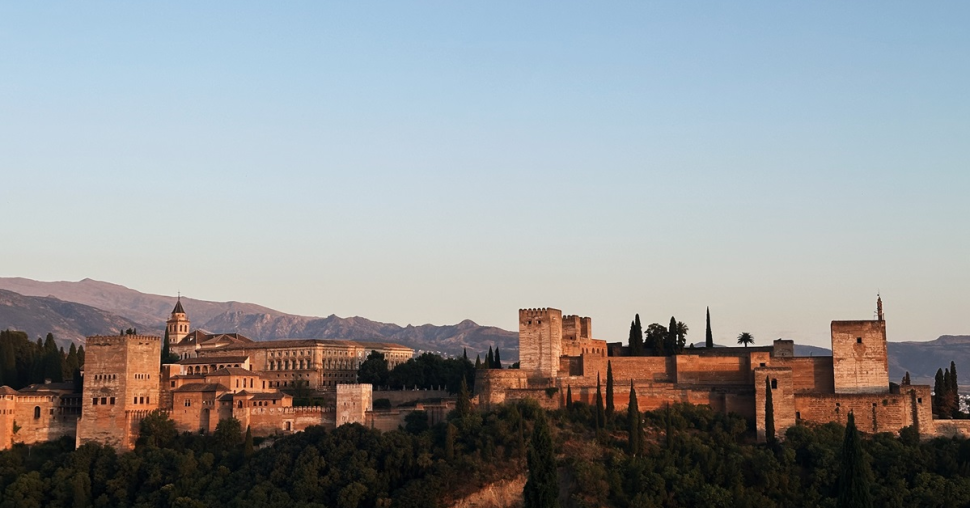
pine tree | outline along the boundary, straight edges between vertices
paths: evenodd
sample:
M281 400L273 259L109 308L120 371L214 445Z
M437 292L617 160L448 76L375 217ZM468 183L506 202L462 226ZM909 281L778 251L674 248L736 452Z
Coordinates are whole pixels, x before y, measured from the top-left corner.
M614 397L614 382L611 361L608 361L607 377L606 382L605 416L607 421L613 422L614 412L615 414Z
M254 451L253 437L252 435L251 428L247 425L247 429L244 442L244 456L249 457L253 455Z
M850 411L845 431L840 460L840 470L838 484L838 494L837 507L842 508L869 508L873 506L872 496L870 490L870 473L869 466L863 451L860 438L854 422L854 415Z
M498 369L502 369L501 359L500 355L500 351L498 346L497 345L495 351L494 364L495 362L494 368Z
M709 307L707 307L706 316L706 339L705 344L707 348L713 348L714 346L712 331L711 327L710 314Z
M571 385L567 385L566 402L566 406L567 412L571 412L573 407Z
M599 373L597 376L597 390L595 399L596 407L596 428L599 429L603 428L605 421L605 410Z
M494 368L494 355L492 347L490 345L488 352L485 363L485 368L488 369Z
M628 453L634 456L638 455L642 448L642 419L638 407L638 403L635 388L631 379L630 392L630 401L628 407L628 419L627 424L629 431Z
M774 446L776 441L774 420L773 397L773 392L770 380L768 376L766 376L765 409L765 431L766 441L769 446Z
M458 397L456 403L456 411L460 417L463 418L471 414L471 405L470 396L466 380L462 376Z
M551 433L544 411L539 411L533 431L528 454L528 479L523 490L524 508L559 508L558 498L559 494L558 474Z

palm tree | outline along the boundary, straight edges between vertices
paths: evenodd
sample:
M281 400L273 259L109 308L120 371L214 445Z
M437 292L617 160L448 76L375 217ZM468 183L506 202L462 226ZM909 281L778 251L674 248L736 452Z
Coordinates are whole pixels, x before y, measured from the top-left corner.
M686 343L686 338L688 330L689 330L686 324L681 321L678 321L675 328L676 332L678 345L678 349L681 350L685 347Z
M750 344L754 344L754 336L747 332L742 332L738 337L737 344L743 344L746 348Z

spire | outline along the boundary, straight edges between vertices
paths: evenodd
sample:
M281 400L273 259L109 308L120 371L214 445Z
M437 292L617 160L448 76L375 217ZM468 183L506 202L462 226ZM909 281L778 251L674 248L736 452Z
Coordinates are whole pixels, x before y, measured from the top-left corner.
M884 321L883 307L882 304L881 295L880 296L877 292L877 311L878 321Z
M180 297L180 293L175 307L172 313L174 314L179 313L185 314L185 312L181 304Z

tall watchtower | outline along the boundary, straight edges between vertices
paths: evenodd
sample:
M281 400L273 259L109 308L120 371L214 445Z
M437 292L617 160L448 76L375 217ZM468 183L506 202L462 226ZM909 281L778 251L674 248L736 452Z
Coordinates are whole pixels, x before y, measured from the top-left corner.
M877 319L865 321L832 321L831 326L831 334L833 361L834 387L836 393L888 393L889 389L886 324L883 314L881 297L877 297Z
M560 359L562 352L562 311L551 308L540 309L519 309L519 341L520 369L527 372L527 376L551 379L558 375Z
M95 441L123 450L133 447L134 438L125 412L135 410L157 410L159 402L161 338L156 336L136 335L116 336L94 336L86 338L85 349L85 364L82 397L82 409L77 431L77 445Z
M190 322L181 304L180 295L170 317L167 323L167 331L170 344L176 344L182 340L190 331Z

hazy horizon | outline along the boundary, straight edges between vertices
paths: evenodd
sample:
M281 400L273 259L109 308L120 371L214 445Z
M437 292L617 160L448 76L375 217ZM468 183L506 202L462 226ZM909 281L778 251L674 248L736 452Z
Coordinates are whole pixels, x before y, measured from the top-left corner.
M965 320L970 282L970 147L970 58L967 4L628 3L609 5L514 3L473 4L189 3L5 3L0 10L0 179L6 192L0 203L0 276L50 281L92 278L155 294L250 302L293 314L353 316L400 324L454 324L464 319L515 331L518 308L547 307L592 317L595 338L624 342L635 312L645 324L677 318L690 326L689 342L703 341L705 308L710 307L715 340L728 346L741 331L751 332L760 346L780 337L827 348L831 320L873 318L877 293L883 294L889 341L927 340L970 332Z

